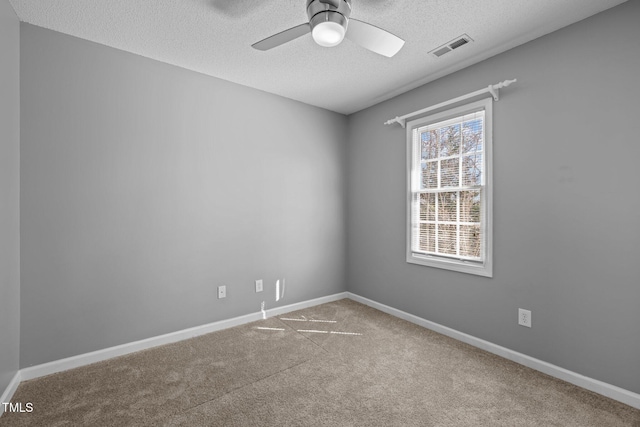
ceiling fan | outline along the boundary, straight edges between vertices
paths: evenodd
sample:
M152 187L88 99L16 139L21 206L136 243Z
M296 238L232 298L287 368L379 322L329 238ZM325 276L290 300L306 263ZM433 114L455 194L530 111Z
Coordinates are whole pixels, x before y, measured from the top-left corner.
M307 0L307 14L310 22L293 27L262 40L252 45L253 48L264 51L271 49L298 38L310 32L315 42L321 46L328 47L336 46L342 42L345 37L359 45L373 52L389 57L394 56L403 46L404 40L378 27L352 18L350 20L351 6L351 0Z

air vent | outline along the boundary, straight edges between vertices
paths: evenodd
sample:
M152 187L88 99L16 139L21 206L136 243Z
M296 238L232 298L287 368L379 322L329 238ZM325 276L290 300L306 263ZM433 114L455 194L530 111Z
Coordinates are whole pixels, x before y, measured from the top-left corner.
M460 38L449 45L449 46L452 50L457 48L469 42L469 40L464 38Z
M444 47L432 52L435 56L439 57L451 51L451 49L447 46Z
M449 52L473 41L468 35L464 34L455 39L431 51L430 53L437 57L440 57Z

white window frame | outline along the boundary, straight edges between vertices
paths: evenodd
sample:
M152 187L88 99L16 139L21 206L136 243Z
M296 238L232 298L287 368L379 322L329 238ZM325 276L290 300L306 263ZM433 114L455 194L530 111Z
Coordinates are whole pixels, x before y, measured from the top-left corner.
M406 259L409 263L489 277L493 277L493 184L492 173L493 169L492 158L493 139L492 122L492 98L487 98L407 122L406 130L407 150L407 186ZM436 255L417 253L412 250L412 205L413 195L412 190L413 174L419 173L413 169L413 155L414 151L413 132L416 128L422 127L483 110L485 114L484 122L483 161L483 182L481 186L482 197L481 212L481 231L483 238L481 242L481 261L471 261Z

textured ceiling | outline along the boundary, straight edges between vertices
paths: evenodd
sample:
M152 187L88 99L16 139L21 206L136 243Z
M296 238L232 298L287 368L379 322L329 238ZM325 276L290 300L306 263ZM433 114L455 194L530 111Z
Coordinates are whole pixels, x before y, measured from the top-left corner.
M617 0L353 0L351 16L388 30L407 41L402 50L391 59L369 52L347 40L335 48L324 48L316 45L308 35L266 52L251 49L251 44L273 34L307 21L304 0L9 0L22 21L78 37L341 113L350 114L484 59L624 2ZM467 34L475 41L439 58L429 54L433 49L463 34ZM496 76L494 83L513 76Z

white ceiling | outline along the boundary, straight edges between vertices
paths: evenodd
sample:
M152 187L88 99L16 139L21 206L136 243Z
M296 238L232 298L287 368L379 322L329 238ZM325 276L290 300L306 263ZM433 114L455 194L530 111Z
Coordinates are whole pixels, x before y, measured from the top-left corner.
M320 48L308 35L266 52L251 49L251 44L271 35L307 21L304 0L9 0L21 21L78 37L341 113L349 114L362 109L624 2L617 0L353 0L351 16L388 30L407 41L402 50L392 59L368 51L347 40L335 48ZM433 49L465 33L475 41L439 58L429 54ZM496 76L496 82L513 76Z

